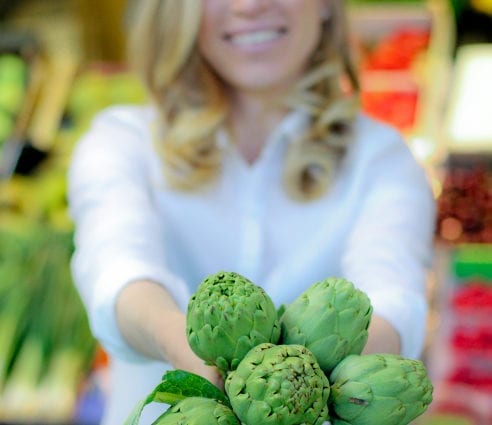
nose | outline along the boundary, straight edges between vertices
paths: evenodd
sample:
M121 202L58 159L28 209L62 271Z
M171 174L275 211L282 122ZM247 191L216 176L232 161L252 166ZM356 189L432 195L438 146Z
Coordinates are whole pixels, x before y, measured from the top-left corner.
M267 10L273 0L231 0L231 11L235 14L247 17L255 16L262 13Z

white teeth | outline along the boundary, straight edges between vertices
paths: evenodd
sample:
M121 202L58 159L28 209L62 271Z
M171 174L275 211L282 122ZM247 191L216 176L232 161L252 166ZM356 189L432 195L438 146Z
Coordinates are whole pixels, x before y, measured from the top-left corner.
M239 45L250 45L259 43L266 42L276 39L280 36L280 31L258 31L254 32L241 34L236 35L231 38L232 43Z

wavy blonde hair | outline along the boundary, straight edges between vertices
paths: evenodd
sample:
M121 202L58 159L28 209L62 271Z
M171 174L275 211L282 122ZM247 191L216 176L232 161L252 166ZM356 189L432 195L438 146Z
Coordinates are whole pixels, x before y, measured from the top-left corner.
M201 19L201 0L140 0L136 12L129 41L129 61L141 77L160 113L159 126L164 129L156 145L165 165L164 170L171 186L181 189L192 189L200 187L214 178L221 170L221 150L216 144L216 133L226 120L228 107L223 84L215 73L200 56L196 41ZM309 112L311 125L301 137L290 142L285 159L283 178L286 190L291 197L298 200L308 200L317 198L325 193L331 182L341 158L352 136L351 128L358 109L359 80L350 53L350 44L344 0L330 0L330 18L323 24L322 36L318 47L312 58L305 76L284 101L289 108L301 108Z

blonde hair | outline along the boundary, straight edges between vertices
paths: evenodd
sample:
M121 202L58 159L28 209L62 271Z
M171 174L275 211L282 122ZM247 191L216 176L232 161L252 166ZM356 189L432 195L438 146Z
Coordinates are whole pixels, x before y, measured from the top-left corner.
M216 133L226 120L228 107L223 86L219 78L203 60L198 52L196 40L201 18L201 0L140 0L129 43L130 61L138 72L160 112L160 125L165 128L161 136L156 136L156 146L165 164L164 168L168 182L175 188L192 189L200 187L214 178L221 169L221 154L216 142ZM301 137L291 142L286 154L283 178L286 190L291 197L298 200L308 200L317 198L325 193L331 182L338 164L351 138L351 128L358 109L359 82L350 54L350 44L345 11L344 0L330 0L330 17L324 24L320 43L308 67L308 72L285 100L289 107L304 109L310 113L311 125Z

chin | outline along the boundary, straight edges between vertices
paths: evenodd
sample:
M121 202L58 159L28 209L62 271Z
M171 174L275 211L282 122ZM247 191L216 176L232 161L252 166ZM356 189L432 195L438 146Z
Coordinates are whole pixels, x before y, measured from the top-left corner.
M252 70L247 68L242 70L240 74L230 75L226 80L229 86L242 91L257 92L275 92L288 90L295 84L296 78L284 74L271 69L259 70Z

